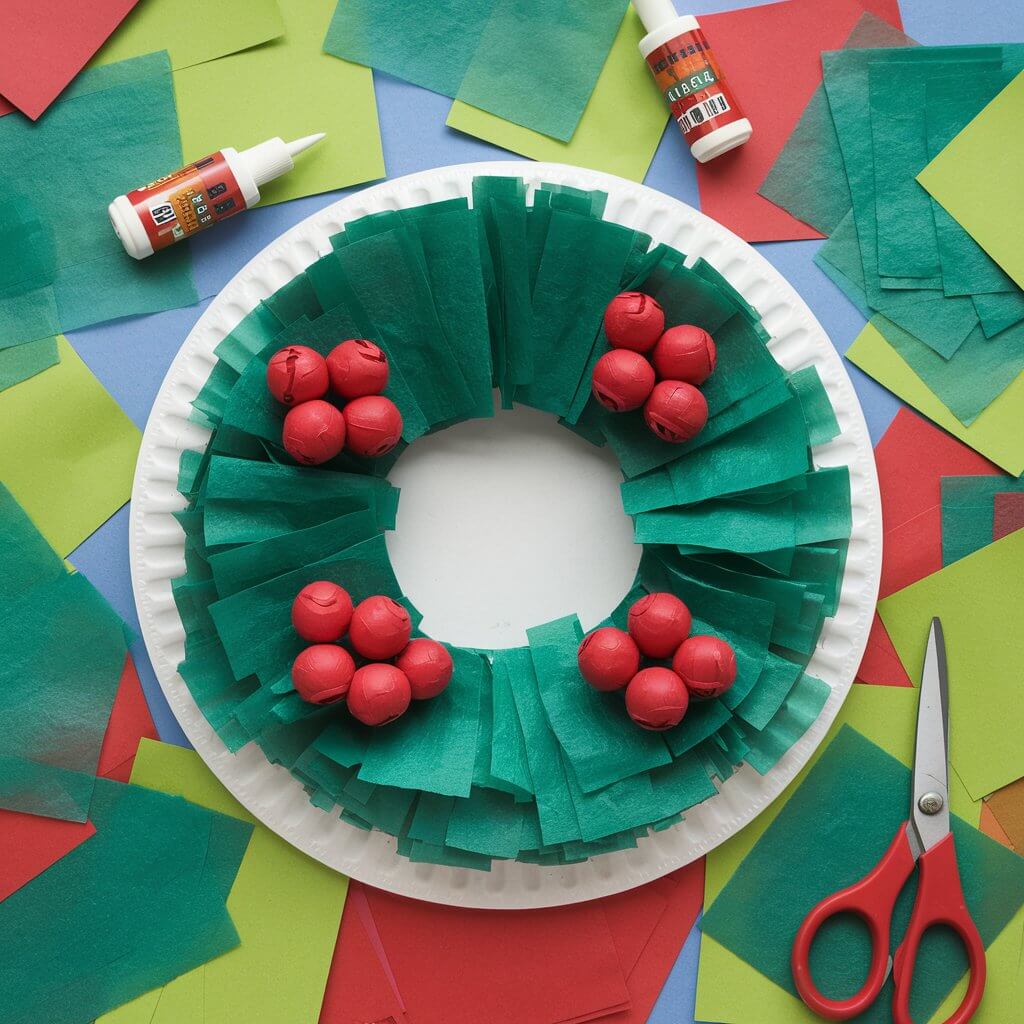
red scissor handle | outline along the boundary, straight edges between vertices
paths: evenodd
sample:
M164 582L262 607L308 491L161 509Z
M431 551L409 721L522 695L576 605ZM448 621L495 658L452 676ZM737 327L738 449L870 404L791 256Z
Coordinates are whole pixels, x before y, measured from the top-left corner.
M913 870L915 861L903 823L886 852L873 870L859 882L824 899L812 909L803 922L794 941L791 963L794 980L800 996L807 1006L819 1015L830 1020L846 1020L863 1012L876 1000L887 978L890 943L890 926L893 908L901 890ZM862 918L868 927L871 944L871 962L864 985L854 996L844 1000L831 1000L821 994L811 975L809 956L814 937L826 920L840 913L852 913Z
M895 1024L913 1024L908 1010L915 963L922 936L933 925L946 925L958 934L966 949L970 972L968 989L960 1005L944 1024L965 1024L977 1010L983 994L986 980L985 948L965 902L958 870L953 836L952 832L918 859L920 869L917 895L907 931L894 956L893 969L895 988L893 1015Z

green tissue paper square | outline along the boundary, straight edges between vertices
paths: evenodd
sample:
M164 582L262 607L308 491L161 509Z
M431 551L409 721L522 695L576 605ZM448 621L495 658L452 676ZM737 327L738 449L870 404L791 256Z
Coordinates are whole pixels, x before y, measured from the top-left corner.
M115 196L182 165L182 158L170 65L165 51L82 72L37 123L16 115L0 119L0 166L5 167L5 189L0 215L0 343L33 340L107 320L189 305L198 302L188 246L178 246L155 260L137 261L127 255L111 228L105 209Z
M151 790L97 779L90 816L97 833L0 905L0 932L5 936L5 954L0 969L0 1002L7 1024L83 1024L237 946L239 940L225 904L253 830L250 824Z
M993 476L943 477L941 481L942 555L944 567L993 543L995 494L1009 492L1024 492L1024 480L1001 475Z
M36 340L0 349L0 392L16 385L59 363L59 356L56 337L44 337Z
M83 576L60 574L9 600L0 632L5 658L0 675L0 807L43 816L83 822L88 817L99 753L127 653L125 625Z
M790 963L791 944L803 918L820 899L860 879L875 866L906 816L911 789L910 770L850 727L844 726L703 916L701 930L794 995ZM999 934L1024 900L1024 861L954 815L951 820L966 901L986 946ZM842 915L823 931L812 949L811 968L824 994L835 998L851 995L867 974L867 949L861 925ZM960 940L941 928L927 934L917 965L910 1010L915 1020L928 1020L967 966ZM912 881L905 887L896 905L891 935L893 950L906 929L916 887ZM890 978L875 1004L856 1020L886 1022L891 1020L892 983Z

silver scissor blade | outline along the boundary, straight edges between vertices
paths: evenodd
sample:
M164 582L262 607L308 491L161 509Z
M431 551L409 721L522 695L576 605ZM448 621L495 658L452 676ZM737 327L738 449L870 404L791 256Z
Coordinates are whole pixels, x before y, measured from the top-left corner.
M933 618L928 639L921 682L913 776L913 798L911 818L921 852L931 848L949 832L948 781L948 687L945 648L941 623L938 618Z

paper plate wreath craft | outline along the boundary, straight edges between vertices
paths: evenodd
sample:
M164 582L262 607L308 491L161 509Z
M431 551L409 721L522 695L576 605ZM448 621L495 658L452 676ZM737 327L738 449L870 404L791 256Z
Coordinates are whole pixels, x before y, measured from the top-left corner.
M758 312L712 266L604 217L605 194L549 185L529 191L519 178L475 179L471 197L374 214L345 224L328 253L254 308L221 342L191 417L210 432L204 450L183 452L179 471L186 570L172 588L186 636L180 672L202 712L231 751L253 743L300 780L313 804L359 828L383 830L413 860L487 870L495 857L559 866L630 846L678 823L741 765L766 773L816 719L830 688L805 671L825 619L837 609L851 518L847 469L815 469L809 453L840 429L815 367L788 372L776 362ZM426 636L390 565L382 532L394 528L399 494L386 477L405 447L428 432L493 412L494 388L504 408L519 403L548 412L586 443L610 447L622 467L622 502L643 552L635 586L586 638L576 615L533 626L523 647L488 651L455 647Z

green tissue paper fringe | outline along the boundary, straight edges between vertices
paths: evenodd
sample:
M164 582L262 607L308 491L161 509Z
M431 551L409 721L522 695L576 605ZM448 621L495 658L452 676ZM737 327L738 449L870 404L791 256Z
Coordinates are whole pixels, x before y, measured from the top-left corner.
M815 720L830 690L805 672L825 619L836 611L850 529L849 480L845 469L814 470L809 451L840 433L826 392L813 366L787 373L773 360L758 313L712 266L604 219L605 194L545 184L531 196L519 178L475 179L471 204L462 198L361 217L332 238L332 250L248 314L218 346L216 366L194 403L193 419L213 431L205 451L182 453L178 488L190 504L177 518L185 534L186 572L172 587L187 635L181 673L203 712L231 751L253 742L300 780L313 804L362 829L380 829L396 837L398 852L412 860L488 870L495 857L556 866L636 845L646 835L675 825L745 761L766 773ZM623 465L623 505L645 550L634 587L607 621L623 626L628 605L650 590L669 590L690 604L696 631L728 639L738 654L738 681L721 699L693 704L680 726L661 734L641 732L628 720L620 694L600 694L583 684L574 661L582 630L575 616L530 628L526 648L487 651L452 648L455 672L447 691L383 729L368 729L339 706L316 708L299 701L289 681L290 664L303 645L290 626L290 603L300 587L313 579L334 579L359 598L383 592L407 604L390 565L382 531L394 528L399 493L385 477L402 449L374 462L343 455L316 469L293 466L279 443L284 410L265 391L266 360L284 344L301 343L325 353L349 336L373 338L392 362L388 394L403 411L405 443L459 421L493 414L492 386L506 408L517 402L548 411L591 444L611 446ZM703 387L711 413L706 430L685 445L669 446L648 433L639 415L612 415L590 399L590 369L607 348L602 313L611 296L628 287L657 297L672 322L697 323L715 336L719 366Z

